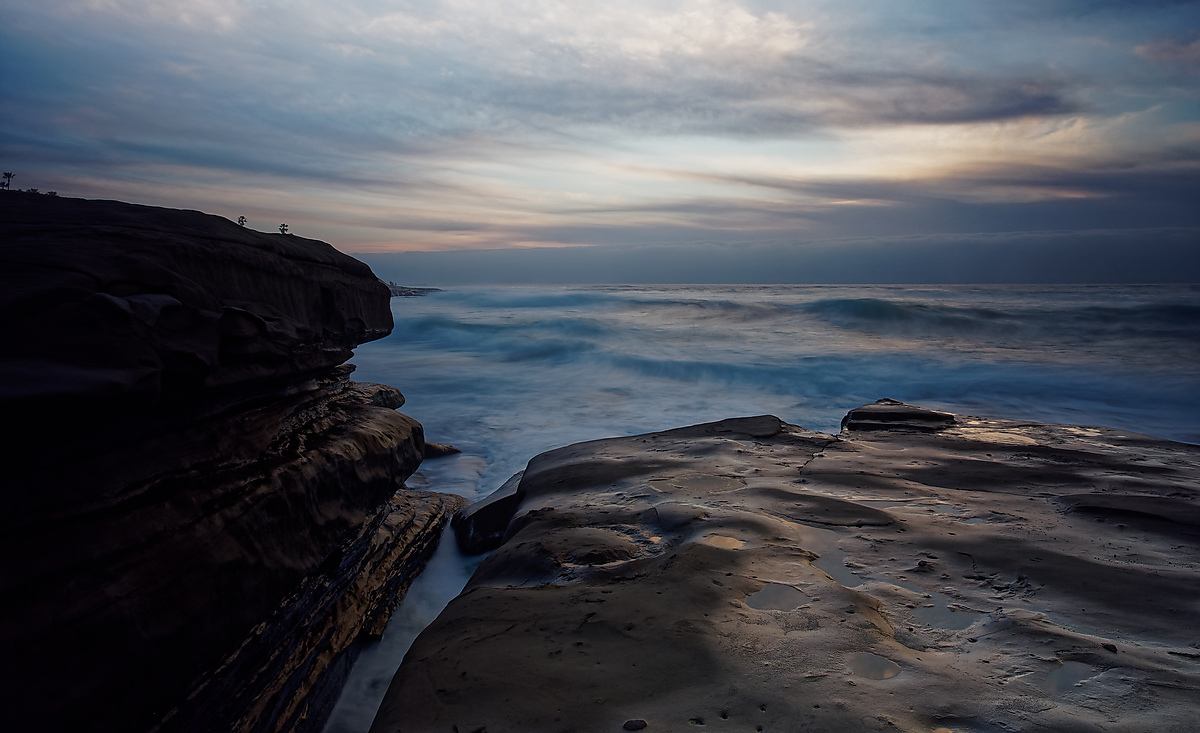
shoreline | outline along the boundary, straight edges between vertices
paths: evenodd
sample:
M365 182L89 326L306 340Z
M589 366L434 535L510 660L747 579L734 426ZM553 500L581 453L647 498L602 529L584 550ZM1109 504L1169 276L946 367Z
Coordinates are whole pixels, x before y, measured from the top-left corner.
M410 648L372 728L372 732L449 727L495 731L562 728L671 730L726 721L790 731L803 722L835 730L1018 727L1024 730L1187 729L1193 712L1189 690L1200 688L1199 654L1187 623L1200 604L1200 448L1117 430L952 416L886 402L852 411L841 435L815 434L766 415L573 445L534 457L520 481L518 509L503 525L504 543L483 561L467 586Z
M914 655L943 656L981 700L999 684L1061 717L1085 704L1070 697L1096 688L1113 701L1105 725L1142 699L1162 702L1154 723L1170 728L1179 720L1175 689L1197 689L1195 643L1174 635L1180 613L1196 617L1196 448L1111 429L951 417L897 403L861 407L839 435L815 433L764 415L582 443L571 440L647 424L662 425L787 404L801 419L843 404L888 384L976 398L982 384L1000 382L993 399L1022 391L1011 413L1053 391L1048 410L1069 413L1079 370L1042 381L1038 349L1059 350L1063 313L1114 339L1091 299L1065 309L982 299L890 298L871 288L842 288L821 299L757 297L622 288L504 298L469 293L383 284L365 265L314 239L256 232L199 212L14 193L3 198L10 358L2 398L22 430L8 445L17 459L4 535L10 547L3 632L13 651L4 664L28 728L80 724L158 730L318 728L359 651L371 645L459 507L516 456L536 455L508 487L508 499L457 523L493 522L474 539L502 543L486 560L436 550L455 573L480 568L459 598L438 586L444 611L415 642L417 658L444 633L456 677L430 690L399 683L388 699L416 700L424 714L458 717L458 695L496 731L524 720L536 729L572 721L672 730L684 725L801 720L796 687L833 695L817 717L834 727L871 726L985 725L978 708L872 712L882 703L837 691L957 694L945 669ZM1174 367L1092 384L1081 393L1119 411L1151 394L1141 409L1191 415L1186 379L1163 391ZM1171 339L1157 352L1121 342L1128 363L1190 364L1187 313L1138 300L1116 324L1165 324ZM426 427L397 411L406 398L388 384L403 384L462 425L430 435L486 454L445 458L457 449L423 440ZM396 338L361 348L384 367L353 383L352 349L394 332ZM510 707L512 674L529 656L534 688L519 691L525 708ZM1023 350L988 363L995 323L1017 330L1003 345ZM562 699L595 685L607 702L561 711ZM434 677L444 672L432 655L413 662ZM775 696L753 704L742 680ZM696 684L672 683L680 668L700 675ZM963 347L927 354L969 331ZM416 475L422 458L447 461ZM1026 721L1019 705L1003 721ZM921 550L886 555L918 540ZM887 338L897 353L877 359Z

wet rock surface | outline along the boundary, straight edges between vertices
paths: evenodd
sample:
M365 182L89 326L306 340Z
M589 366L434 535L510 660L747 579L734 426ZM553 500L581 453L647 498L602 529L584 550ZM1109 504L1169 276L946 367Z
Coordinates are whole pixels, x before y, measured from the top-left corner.
M443 458L453 455L460 454L461 450L453 446L434 442L426 441L424 447L423 458L430 459Z
M936 431L954 424L954 416L948 413L931 410L908 404L892 399L884 398L872 404L851 410L842 420L841 426L843 430L863 431L872 430L901 430Z
M525 495L518 490L524 472L518 472L495 491L486 497L456 512L451 521L459 547L465 554L478 554L494 549L502 543L510 521Z
M404 402L395 388L349 381L351 347L391 331L390 294L366 266L316 240L255 232L202 213L14 193L0 197L0 406L11 429L4 444L4 511L0 519L0 671L8 725L15 730L301 730L319 725L342 676L367 637L380 633L393 605L431 552L445 521L463 503L456 497L406 490L403 482L420 464L425 446L420 424L394 410Z
M617 731L644 720L647 730L856 731L1078 731L1191 730L1200 686L1200 641L1191 622L1200 610L1200 546L1188 521L1200 503L1200 448L1106 428L1031 424L954 415L936 430L892 420L890 429L845 430L838 437L807 431L766 416L570 446L533 458L519 484L520 499L499 548L483 561L467 587L415 642L393 682L371 731Z

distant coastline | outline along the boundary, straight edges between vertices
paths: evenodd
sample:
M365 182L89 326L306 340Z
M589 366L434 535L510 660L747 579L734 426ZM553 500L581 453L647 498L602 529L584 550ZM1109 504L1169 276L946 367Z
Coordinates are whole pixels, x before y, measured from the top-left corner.
M433 292L440 292L442 288L426 287L416 287L402 286L390 281L387 284L392 297L414 297L423 296Z

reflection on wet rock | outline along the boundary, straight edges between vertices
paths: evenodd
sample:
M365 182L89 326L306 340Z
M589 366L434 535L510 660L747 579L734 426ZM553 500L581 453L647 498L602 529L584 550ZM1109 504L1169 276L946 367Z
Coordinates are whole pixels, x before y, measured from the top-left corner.
M875 654L863 652L851 654L847 658L846 663L851 673L857 676L873 680L881 680L890 679L898 675L901 671L901 667L893 661Z
M807 596L801 591L790 585L769 582L765 584L763 589L754 593L746 598L746 605L752 608L762 610L776 610L789 611L798 608L807 601Z

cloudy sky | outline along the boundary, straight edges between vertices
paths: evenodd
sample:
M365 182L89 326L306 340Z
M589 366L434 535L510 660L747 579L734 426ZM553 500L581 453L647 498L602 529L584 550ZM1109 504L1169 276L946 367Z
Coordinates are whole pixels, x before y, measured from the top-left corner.
M599 4L561 0L0 0L0 166L17 174L13 186L209 211L271 231L279 222L350 252L437 251L584 245L637 246L801 247L819 243L924 238L967 243L999 236L1167 238L1195 250L1200 243L1200 3L1163 0L860 0L608 0Z

